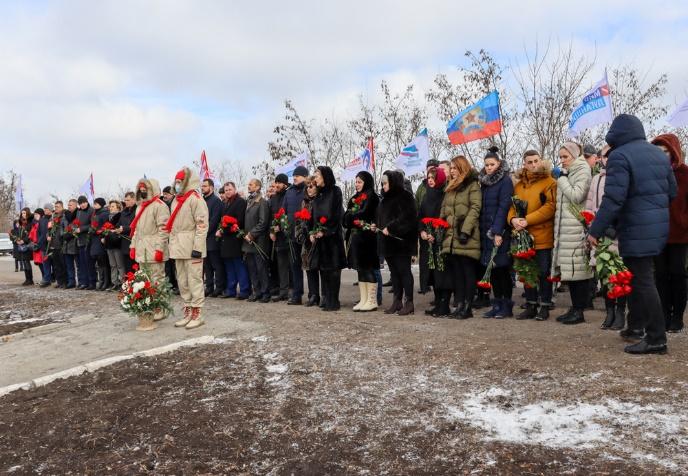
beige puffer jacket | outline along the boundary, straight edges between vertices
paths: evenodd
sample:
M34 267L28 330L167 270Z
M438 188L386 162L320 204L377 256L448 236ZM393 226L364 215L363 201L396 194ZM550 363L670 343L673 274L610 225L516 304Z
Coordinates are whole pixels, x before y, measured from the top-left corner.
M552 276L560 275L562 281L576 281L585 280L593 277L593 273L588 264L588 258L587 245L584 234L584 227L578 218L569 210L572 202L584 210L585 204L592 179L590 167L583 157L578 157L571 165L568 170L568 176L560 176L557 181L557 199L554 226L554 236L555 240L552 264Z
M197 192L191 194L181 205L170 232L169 243L170 259L191 259L192 251L199 251L202 257L206 257L206 238L208 230L208 208L203 198ZM200 187L200 180L196 172L184 166L185 178L182 184L181 196L190 191L197 191ZM178 204L176 196L172 203L171 208L173 214Z
M145 183L147 191L147 197L145 201L154 200L143 209L142 202L138 191L139 187L137 184L138 219L135 231L132 237L130 248L135 249L135 260L140 263L152 263L157 262L156 255L158 251L162 253L162 261L166 261L169 257L168 246L168 234L165 229L170 213L166 204L160 198L161 190L157 179L140 179L138 184Z

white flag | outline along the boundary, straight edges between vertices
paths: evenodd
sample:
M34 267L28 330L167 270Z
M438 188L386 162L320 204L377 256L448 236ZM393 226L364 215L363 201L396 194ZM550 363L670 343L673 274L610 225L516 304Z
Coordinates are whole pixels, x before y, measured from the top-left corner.
M90 204L92 204L94 200L95 196L93 181L93 174L90 175L86 182L81 186L79 190L79 194L86 196Z
M304 152L299 155L290 161L288 163L278 167L274 170L276 175L282 173L286 175L291 179L294 171L296 167L301 166L308 167L309 157L308 152Z
M395 165L398 169L402 169L407 176L425 172L427 159L429 161L429 146L427 129L423 129L416 138L403 149L395 161Z
M612 121L613 117L609 86L606 73L604 78L597 83L592 89L585 93L584 97L579 106L575 108L570 117L568 133L570 137L576 137L585 130L596 125Z
M357 156L353 159L345 166L340 175L340 181L349 181L354 180L357 174L362 171L367 171L374 175L374 163L373 140L374 139L370 138L366 148Z
M680 128L688 125L688 99L681 104L668 116L667 121L669 124L676 128Z
M23 191L22 176L18 174L18 181L16 186L15 195L15 204L17 212L19 212L23 209L25 204Z

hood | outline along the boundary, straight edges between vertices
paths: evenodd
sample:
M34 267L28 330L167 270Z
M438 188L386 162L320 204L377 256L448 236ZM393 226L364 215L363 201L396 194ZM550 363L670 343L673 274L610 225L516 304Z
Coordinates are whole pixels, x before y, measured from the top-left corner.
M606 136L605 140L613 149L624 145L630 142L638 140L646 140L644 128L640 120L635 116L628 114L620 114L614 119Z
M333 172L331 168L327 166L318 166L317 168L320 172L323 178L324 184L323 189L328 189L334 187L336 183L336 180Z
M671 166L676 167L684 162L680 144L678 137L674 134L668 133L666 134L662 134L656 137L652 142L652 144L657 145L661 145L665 147L669 150L671 157Z
M182 181L182 190L181 194L184 194L192 190L200 190L200 179L197 173L193 170L187 167L183 167L179 172L184 172L184 178ZM174 181L171 186L174 190Z
M404 190L404 176L400 172L393 170L386 170L383 175L387 177L389 185L388 190L385 194L384 190L382 195L387 196L393 195L399 193Z
M158 180L152 179L142 178L137 182L136 191L136 201L140 202L144 200L140 197L140 193L139 191L141 183L145 184L148 194L146 200L149 200L156 196L160 196L161 192L160 186Z

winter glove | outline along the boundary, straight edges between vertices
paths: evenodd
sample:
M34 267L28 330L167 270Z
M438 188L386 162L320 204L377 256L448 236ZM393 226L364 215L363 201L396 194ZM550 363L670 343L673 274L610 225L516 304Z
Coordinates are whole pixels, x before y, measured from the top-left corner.
M561 174L561 169L558 167L554 167L552 170L551 174L554 179L558 179Z
M135 256L136 256L135 252L135 248L130 248L129 256L132 261L135 261Z
M616 239L617 234L616 229L610 226L605 230L604 235L612 240Z
M461 245L465 245L467 244L469 239L469 235L463 232L462 231L459 235L459 236L458 240Z
M191 258L196 259L198 259L202 258L202 253L200 252L201 251L193 250L191 254Z
M155 261L159 263L163 261L163 252L160 250L155 250L155 252L154 257Z

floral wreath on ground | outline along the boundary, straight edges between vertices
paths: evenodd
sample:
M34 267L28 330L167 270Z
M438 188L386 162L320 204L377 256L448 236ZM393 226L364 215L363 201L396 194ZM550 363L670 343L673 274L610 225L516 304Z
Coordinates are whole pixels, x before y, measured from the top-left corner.
M121 308L126 312L138 316L147 313L164 312L170 314L174 312L171 303L171 286L166 277L161 281L153 281L151 277L150 273L145 265L140 268L138 264L134 264L132 268L135 271L127 273L126 278L122 285L121 290L118 296Z

